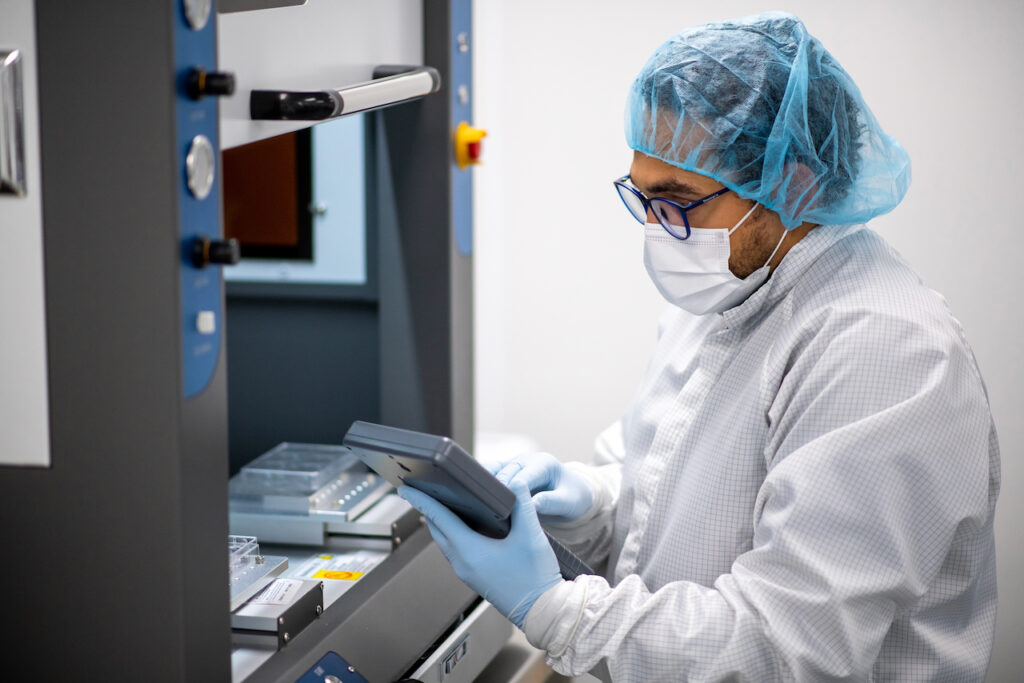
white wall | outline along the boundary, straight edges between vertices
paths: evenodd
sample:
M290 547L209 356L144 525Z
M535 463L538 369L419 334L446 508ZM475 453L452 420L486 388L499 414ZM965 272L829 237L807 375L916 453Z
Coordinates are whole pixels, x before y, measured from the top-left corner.
M642 267L640 233L611 190L610 180L627 171L630 157L622 132L623 103L630 81L654 48L672 33L689 25L780 8L799 14L859 84L882 125L908 149L913 162L913 184L902 206L871 224L906 256L931 286L944 294L969 335L987 382L1003 451L1003 489L998 511L1000 617L990 681L1018 680L1020 646L1024 644L1024 592L1020 589L1024 550L1013 528L1024 516L1022 451L1024 431L1018 412L1024 401L1021 343L1024 321L1020 301L1021 198L1024 194L1021 73L1024 60L1018 33L1024 22L1024 2L990 0L970 3L917 0L842 2L804 0L765 4L746 1L704 3L661 0L563 0L559 2L481 0L475 4L475 122L489 129L483 166L477 169L476 243L477 429L527 433L561 458L588 458L595 433L623 413L646 363L662 303Z

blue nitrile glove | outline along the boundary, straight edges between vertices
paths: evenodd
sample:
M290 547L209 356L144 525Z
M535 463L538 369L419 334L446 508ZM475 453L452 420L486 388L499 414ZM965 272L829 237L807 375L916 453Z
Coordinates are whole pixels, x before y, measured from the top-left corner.
M543 523L562 523L576 520L587 512L593 503L594 495L589 483L579 474L568 468L554 456L546 453L526 453L509 460L484 465L499 479L511 479L508 475L501 476L505 468L522 468L518 475L512 474L518 479L524 480L533 494L534 505Z
M475 532L445 506L426 494L407 485L398 488L398 494L424 515L433 538L460 578L519 628L529 609L542 594L562 580L557 560L541 527L525 482L516 478L507 486L516 494L516 503L511 514L511 530L504 539L494 539Z

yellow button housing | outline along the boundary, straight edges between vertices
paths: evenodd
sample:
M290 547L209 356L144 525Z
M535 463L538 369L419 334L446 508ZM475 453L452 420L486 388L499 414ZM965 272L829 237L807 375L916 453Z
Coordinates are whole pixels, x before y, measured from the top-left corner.
M482 151L482 139L488 134L485 129L474 127L463 121L458 124L455 133L455 156L457 165L461 169L465 169L471 165L479 164Z

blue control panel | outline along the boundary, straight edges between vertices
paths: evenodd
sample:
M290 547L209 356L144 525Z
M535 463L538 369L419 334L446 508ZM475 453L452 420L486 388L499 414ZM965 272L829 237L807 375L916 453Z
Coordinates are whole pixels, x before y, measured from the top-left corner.
M198 395L209 383L214 373L220 352L224 318L222 274L218 265L196 266L192 251L199 237L217 241L221 239L221 207L220 154L218 130L218 110L216 97L197 94L191 81L199 69L210 72L216 71L216 15L210 1L168 0L175 15L175 66L179 215L179 242L181 251L180 288L184 397Z
M451 127L452 131L461 121L472 122L472 83L471 0L452 0L450 7L451 65L451 78L448 90L451 101ZM452 207L452 218L456 244L460 254L469 255L473 250L473 240L472 167L460 170L453 159L451 195Z
M295 683L368 683L367 679L357 672L355 668L335 652L329 651L308 671Z

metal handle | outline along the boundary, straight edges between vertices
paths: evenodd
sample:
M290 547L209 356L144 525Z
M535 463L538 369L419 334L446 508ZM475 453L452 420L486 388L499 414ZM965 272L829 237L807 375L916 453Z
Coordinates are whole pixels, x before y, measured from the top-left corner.
M0 194L13 194L17 196L24 196L26 192L24 158L24 112L22 88L21 57L18 50L4 51L0 49Z
M373 74L374 80L340 89L300 92L285 91L253 90L250 95L250 115L253 120L302 120L309 121L324 120L364 111L379 109L422 97L438 91L441 86L440 74L433 67L386 65L377 67Z

